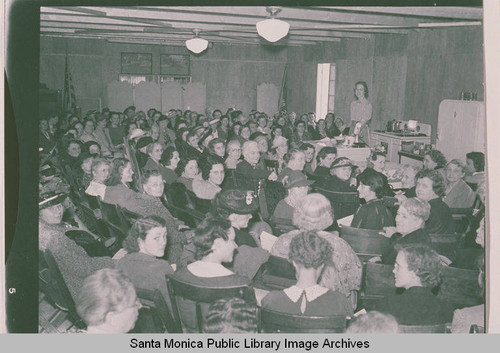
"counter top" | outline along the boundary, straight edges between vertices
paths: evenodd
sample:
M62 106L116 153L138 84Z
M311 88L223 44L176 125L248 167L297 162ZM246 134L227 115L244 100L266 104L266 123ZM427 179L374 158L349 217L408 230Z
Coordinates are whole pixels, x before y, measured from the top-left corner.
M398 132L394 132L382 131L374 130L373 129L372 134L376 134L388 137L402 139L407 139L424 138L428 138L431 137L422 133L416 133Z

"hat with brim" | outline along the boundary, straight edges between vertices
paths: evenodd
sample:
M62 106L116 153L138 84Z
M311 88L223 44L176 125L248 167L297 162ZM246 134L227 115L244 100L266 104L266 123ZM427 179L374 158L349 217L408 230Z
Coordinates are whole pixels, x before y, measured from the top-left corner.
M227 190L220 192L216 199L216 205L218 210L223 209L232 213L244 215L247 214L252 214L258 210L259 206L258 207L257 196L253 191L231 190Z
M312 185L315 182L312 180L308 180L307 178L302 172L298 171L290 171L282 180L283 186L288 189L295 187L299 187L308 186Z
M129 140L144 136L146 133L146 132L139 128L135 128L137 129L132 130L131 134L130 132Z
M332 164L331 169L336 168L344 167L349 166L347 167L352 167L353 165L350 159L345 157L339 157L341 158L337 158Z
M147 137L143 137L138 140L136 145L136 149L140 149L147 146L153 142L153 139L149 136L145 136Z
M65 200L67 196L65 193L52 192L48 192L40 195L39 200L39 208L40 210L60 204Z

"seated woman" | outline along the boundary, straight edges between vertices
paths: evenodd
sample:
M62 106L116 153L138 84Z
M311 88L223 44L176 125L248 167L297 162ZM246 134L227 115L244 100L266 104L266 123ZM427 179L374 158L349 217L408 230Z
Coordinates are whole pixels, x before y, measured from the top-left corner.
M351 291L359 289L361 282L362 266L358 257L347 242L339 237L338 232L329 232L324 230L330 227L334 221L331 205L328 199L320 194L314 193L306 196L295 210L292 222L300 230L294 230L280 236L274 244L271 250L271 254L283 258L288 258L290 243L293 238L302 231L314 231L321 237L328 241L333 250L331 261L332 265L328 265L323 272L320 283L324 287L338 291L347 296L351 296Z
M162 175L169 172L164 170L166 169L160 162L163 152L163 145L157 142L153 142L147 146L146 150L148 155L147 161L145 165L142 169L142 171L155 171L160 172Z
M485 181L485 175L484 168L485 160L484 153L480 152L471 152L466 154L466 160L468 172L464 180L475 190L474 185L477 189L477 186Z
M235 242L235 234L230 222L219 217L213 217L209 216L200 223L194 232L195 234L193 241L196 261L184 268L178 269L172 277L188 282L199 285L213 287L219 286L224 287L231 285L238 286L242 286L250 284L250 279L236 275L235 273L222 265L222 263L229 263L233 261L233 254L237 246ZM191 301L181 298L177 298L177 302L181 315L181 319L187 331L192 332L196 331L196 318L194 305Z
M274 137L269 155L269 159L278 161L278 174L280 173L283 168L284 163L284 158L288 151L288 141L285 137L278 135Z
M177 181L178 175L174 172L178 166L180 160L179 153L173 146L168 146L163 152L159 161L160 164L164 167L160 171L162 174L163 178L167 184L171 184Z
M318 180L322 178L330 176L330 169L332 164L336 158L337 152L337 147L323 147L318 153L316 157L317 162L317 166L314 171L314 175Z
M366 172L373 171L377 172L383 180L383 187L382 191L381 196L394 196L394 193L388 182L387 176L383 173L384 171L386 160L386 155L379 151L373 151L369 157L368 157L366 169L358 175L358 183L359 181L359 177Z
M225 161L225 165L227 169L236 169L237 165L242 160L240 159L242 152L241 145L239 141L240 140L232 139L234 140L230 140L227 144L227 154L228 156Z
M275 172L271 172L267 170L263 167L258 164L260 160L260 153L258 145L255 141L246 141L243 145L243 152L244 160L237 165L236 172L244 178L245 177L249 178L252 182L258 179L266 179L274 181L278 178ZM249 186L253 186L252 183L249 182ZM247 187L248 190L252 189L251 187Z
M240 298L230 298L226 299L220 299L210 305L203 324L203 333L257 333L257 311L256 307L245 302L245 300Z
M220 186L224 180L225 174L224 170L224 166L221 161L222 159L217 159L212 156L209 156L202 162L201 167L201 179L198 178L194 179L192 183L193 191L198 198L205 200L213 200L217 194L222 190Z
M308 143L303 143L299 148L299 150L303 151L305 155L305 165L303 171L308 177L313 174L313 161L314 157L315 149L313 145Z
M396 246L418 243L431 245L431 240L424 228L426 220L429 218L430 212L430 205L425 201L415 198L409 198L402 202L398 210L396 218L396 227L385 227L383 235L390 238L391 243L391 247L382 257L383 263L392 265L394 263L397 253ZM379 260L377 259L372 259L371 261Z
M467 307L460 309L455 310L453 317L451 329L451 333L469 333L472 325L476 325L485 328L485 303L471 307ZM483 252L477 260L477 266L479 270L478 282L479 282L480 293L477 294L484 300L484 291L485 275L484 271L485 261L484 254Z
M79 315L87 324L87 328L86 333L104 334L117 333L126 333L134 327L139 314L139 310L142 306L137 297L135 289L133 285L127 277L121 271L113 269L103 269L98 271L86 278L76 300L76 308Z
M294 286L280 291L273 291L266 295L262 300L262 307L281 312L293 314L313 316L324 316L343 315L348 316L352 314L352 307L350 302L345 295L337 291L333 291L318 284L319 279L323 270L331 260L333 251L328 241L319 236L314 231L303 231L297 235L291 240L288 258L296 270L297 282Z
M61 193L51 192L41 192L39 206L39 250L50 250L56 261L66 284L73 298L75 298L79 292L82 284L85 278L96 271L103 268L114 268L114 261L109 257L90 257L85 250L74 241L67 237L65 232L74 228L62 221L64 210L63 202L67 199L67 195ZM81 229L86 230L82 223L78 225Z
M360 206L356 212L351 223L351 227L367 229L380 230L388 226L395 226L394 217L388 208L383 203L381 199L383 195L383 180L379 173L370 169L368 169L358 176L359 185L357 189L358 193L360 199L364 199L366 203Z
M75 180L79 189L84 190L88 188L93 178L92 173L92 164L94 157L87 153L82 153L79 158L78 169L74 172Z
M430 215L425 226L426 231L430 234L453 234L455 227L451 212L448 206L442 201L441 197L444 196L445 190L444 179L439 171L424 169L417 173L416 178L416 194L419 199L426 201L430 204L431 208Z
M310 185L314 183L314 181L309 180L299 171L291 171L283 178L282 182L288 193L286 197L277 204L272 219L278 222L283 222L283 220L292 221L295 208L303 199L308 193Z
M377 304L375 310L393 315L400 325L433 325L451 322L453 312L450 306L445 302L437 298L430 290L440 284L441 280L442 267L439 255L427 245L419 244L415 244L403 248L398 252L394 266L395 287L406 289L402 294L393 294L386 297Z
M446 186L445 193L443 200L450 208L471 208L476 199L476 193L466 184L464 180L466 168L459 159L452 159L447 165L445 169L446 180L445 181Z
M353 168L353 166L349 158L344 157L338 157L333 163L330 170L331 176L327 178L324 178L319 181L316 186L317 187L330 191L339 192L355 192L356 188L351 183L351 179Z
M122 244L127 254L117 262L117 268L123 271L137 288L154 290L157 289L162 293L167 303L170 303L168 292L164 275L171 274L175 271L168 262L162 258L164 255L167 243L167 230L165 220L156 216L152 216L138 219L134 224L130 230L127 237Z
M430 170L436 170L440 172L444 179L445 175L445 168L447 164L447 160L443 153L437 150L429 150L429 151L425 153L423 163L423 169Z
M89 185L85 191L86 194L97 197L98 195L103 200L106 188L105 184L106 180L109 176L110 171L110 167L109 162L103 159L99 158L95 158L92 163L92 174L93 178Z
M415 177L419 170L416 166L406 164L402 168L402 174L401 185L403 190L395 193L395 196L400 203L406 199L412 197L416 197L416 182Z
M305 164L305 153L298 149L291 149L284 157L284 165L286 165L278 176L278 181L282 182L286 176L293 174L297 174L294 172L299 172L302 174Z
M321 119L317 121L315 130L315 134L313 136L315 141L316 140L320 140L331 136L328 136L328 133L326 129L326 124L325 119Z
M176 181L185 185L186 189L192 192L193 188L192 183L195 178L199 178L199 174L198 161L197 159L191 157L186 159L181 159L176 170L177 175L180 177Z
M224 140L220 138L214 138L208 143L207 148L204 152L205 156L203 157L208 158L206 157L211 156L214 158L218 160L222 163L224 163L225 152L226 148L225 144L225 140Z

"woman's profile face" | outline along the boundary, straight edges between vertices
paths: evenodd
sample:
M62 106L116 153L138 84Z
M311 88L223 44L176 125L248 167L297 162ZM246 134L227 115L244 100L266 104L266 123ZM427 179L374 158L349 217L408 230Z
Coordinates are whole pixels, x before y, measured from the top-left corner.
M133 178L132 178L134 173L132 167L131 162L127 163L122 172L122 175L121 179L122 183L127 183L132 182Z
M149 230L146 235L144 239L138 238L138 245L141 253L156 257L163 257L164 253L167 243L167 229L164 227L156 227Z
M93 157L89 157L84 160L83 161L81 165L81 169L87 174L91 174L91 166L93 161Z
M361 182L360 182L358 187L357 189L359 198L364 199L370 198L374 192L371 190L370 186L366 185Z
M382 173L385 167L386 157L384 156L379 155L375 161L373 161L373 169L378 172L381 173Z
M216 185L221 185L225 177L224 168L223 164L214 164L211 169L208 179L208 181L209 181Z
M287 153L288 151L288 145L287 143L283 143L277 147L277 150L278 154L283 155Z
M260 136L254 141L258 143L259 150L261 153L265 153L268 152L268 147L269 149L267 138L263 136Z
M274 131L274 135L275 137L278 136L282 136L282 129L280 128L276 128Z
M305 160L308 164L309 163L313 160L314 156L314 149L312 148L308 148L305 152L304 150L305 156Z
M199 173L198 165L196 160L190 160L187 164L184 171L183 176L191 179L197 176Z
M227 241L221 238L217 238L214 242L213 249L217 253L217 257L223 262L232 262L234 253L234 251L237 247L235 240L235 230L231 227L227 232L228 237Z
M365 89L363 85L361 84L357 84L355 88L355 95L358 99L365 98Z
M103 184L108 177L110 172L109 169L110 169L109 165L103 163L99 165L93 170L93 173L94 181Z
M407 260L405 255L401 250L397 255L394 267L393 272L395 279L395 286L399 288L405 288L405 289L409 288L413 285L415 276L416 276L415 272L409 270Z
M437 163L433 161L431 157L429 155L425 155L424 158L423 163L424 169L433 170L437 167Z

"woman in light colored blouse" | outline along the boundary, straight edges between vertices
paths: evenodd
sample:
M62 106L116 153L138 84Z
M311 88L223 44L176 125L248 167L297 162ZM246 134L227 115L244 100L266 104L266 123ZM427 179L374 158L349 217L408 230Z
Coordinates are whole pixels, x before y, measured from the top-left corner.
M89 185L85 191L85 193L91 196L100 196L103 200L106 188L105 183L110 173L110 167L109 163L105 160L100 158L95 158L92 163L92 174L93 178Z
M459 159L453 159L446 165L445 172L446 179L445 184L446 184L445 195L442 200L451 208L467 208L472 207L476 198L476 194L464 180L466 167Z
M367 83L363 81L358 81L355 85L354 94L356 99L351 102L350 109L350 117L351 125L350 130L352 133L357 122L361 123L360 136L368 145L370 144L368 126L371 120L372 116L372 105L367 99L369 95Z
M288 258L293 265L296 271L297 283L291 287L280 291L275 291L271 292L264 297L262 301L262 307L285 313L314 316L342 315L349 316L352 312L351 304L346 296L337 291L333 291L326 287L319 285L318 282L323 270L331 260L333 251L331 246L328 241L317 235L316 232L308 231L302 231L291 240Z

